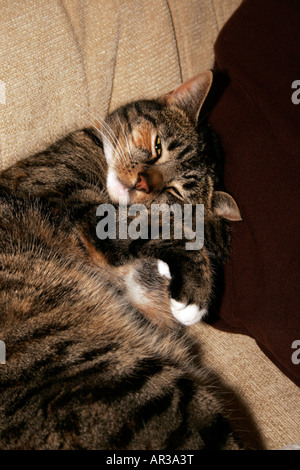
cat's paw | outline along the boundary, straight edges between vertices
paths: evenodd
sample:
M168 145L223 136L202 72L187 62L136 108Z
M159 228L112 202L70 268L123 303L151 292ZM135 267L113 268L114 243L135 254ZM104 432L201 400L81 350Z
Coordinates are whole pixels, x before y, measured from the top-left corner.
M185 325L192 325L202 320L207 313L207 309L200 309L196 304L192 304L186 305L185 303L177 301L171 298L170 301L170 305L171 311L176 320ZM164 278L170 281L172 277L170 271L168 264L161 260L157 260L157 268L160 275Z
M171 298L170 303L171 311L174 317L181 323L188 326L192 325L199 322L204 318L207 313L207 309L201 309L195 304L191 304L187 305L183 303Z
M168 264L163 261L159 259L158 261L157 259L157 268L160 275L165 278L169 280L171 280L171 275L170 270Z

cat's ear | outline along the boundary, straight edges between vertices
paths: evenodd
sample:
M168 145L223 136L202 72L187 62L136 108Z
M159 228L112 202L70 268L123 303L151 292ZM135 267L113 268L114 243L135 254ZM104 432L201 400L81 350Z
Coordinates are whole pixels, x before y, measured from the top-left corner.
M232 196L225 192L219 191L215 191L213 195L212 202L212 206L215 214L221 217L231 221L241 221L243 220L241 216L240 211L236 202Z
M171 92L161 97L160 101L169 106L175 106L184 111L184 112L195 125L197 124L198 117L203 104L210 90L213 80L213 74L211 70L207 70L184 83Z

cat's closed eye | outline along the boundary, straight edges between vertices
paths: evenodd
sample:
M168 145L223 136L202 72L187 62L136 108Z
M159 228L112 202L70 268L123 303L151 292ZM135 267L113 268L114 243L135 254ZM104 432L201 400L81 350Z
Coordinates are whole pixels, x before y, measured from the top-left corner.
M184 197L182 193L183 193L182 188L178 185L176 188L175 184L177 183L173 183L173 185L169 186L167 186L166 190L177 198L178 198L183 201L184 201Z

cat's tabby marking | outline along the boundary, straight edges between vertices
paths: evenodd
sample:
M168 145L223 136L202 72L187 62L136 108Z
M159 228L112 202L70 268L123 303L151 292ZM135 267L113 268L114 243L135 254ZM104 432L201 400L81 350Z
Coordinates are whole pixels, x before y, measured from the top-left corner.
M195 128L198 112L210 86L211 76L207 73L159 100L132 103L111 114L100 127L101 140L92 128L74 132L43 152L19 162L0 175L0 339L6 342L7 363L0 366L0 449L237 449L242 448L231 430L218 396L212 391L209 376L202 365L198 348L188 331L176 318L176 312L190 309L189 315L180 317L182 323L192 323L209 304L213 285L213 265L223 262L229 251L229 229L222 215L238 218L239 212L234 202L224 193L216 192L215 163L205 140L207 129L198 135ZM116 192L127 195L129 202L140 201L150 206L151 201L205 203L205 246L198 252L185 252L183 240L98 240L95 235L97 205L115 198Z

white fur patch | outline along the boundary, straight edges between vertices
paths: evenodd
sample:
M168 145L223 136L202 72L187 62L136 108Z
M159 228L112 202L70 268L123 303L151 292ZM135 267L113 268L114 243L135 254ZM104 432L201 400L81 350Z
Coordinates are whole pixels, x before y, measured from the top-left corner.
M134 276L134 272L130 272L130 273L126 278L126 285L128 293L131 299L134 303L139 303L144 302L142 303L147 303L148 300L146 295L147 291L147 290L140 285L140 284L135 281Z
M112 144L107 140L109 139L105 138L103 140L103 145L104 153L106 160L106 161L108 165L111 163L113 155L113 149Z
M119 202L120 197L124 198L122 202L129 202L129 189L125 187L122 183L118 178L114 170L109 169L108 171L107 178L107 188L109 195L113 202Z
M158 260L157 263L158 270L160 275L163 277L164 277L169 280L171 280L171 276L168 264L161 260Z
M172 313L177 320L181 323L185 325L192 325L199 322L207 313L207 309L199 309L197 305L193 304L187 305L181 302L171 299L170 304Z

